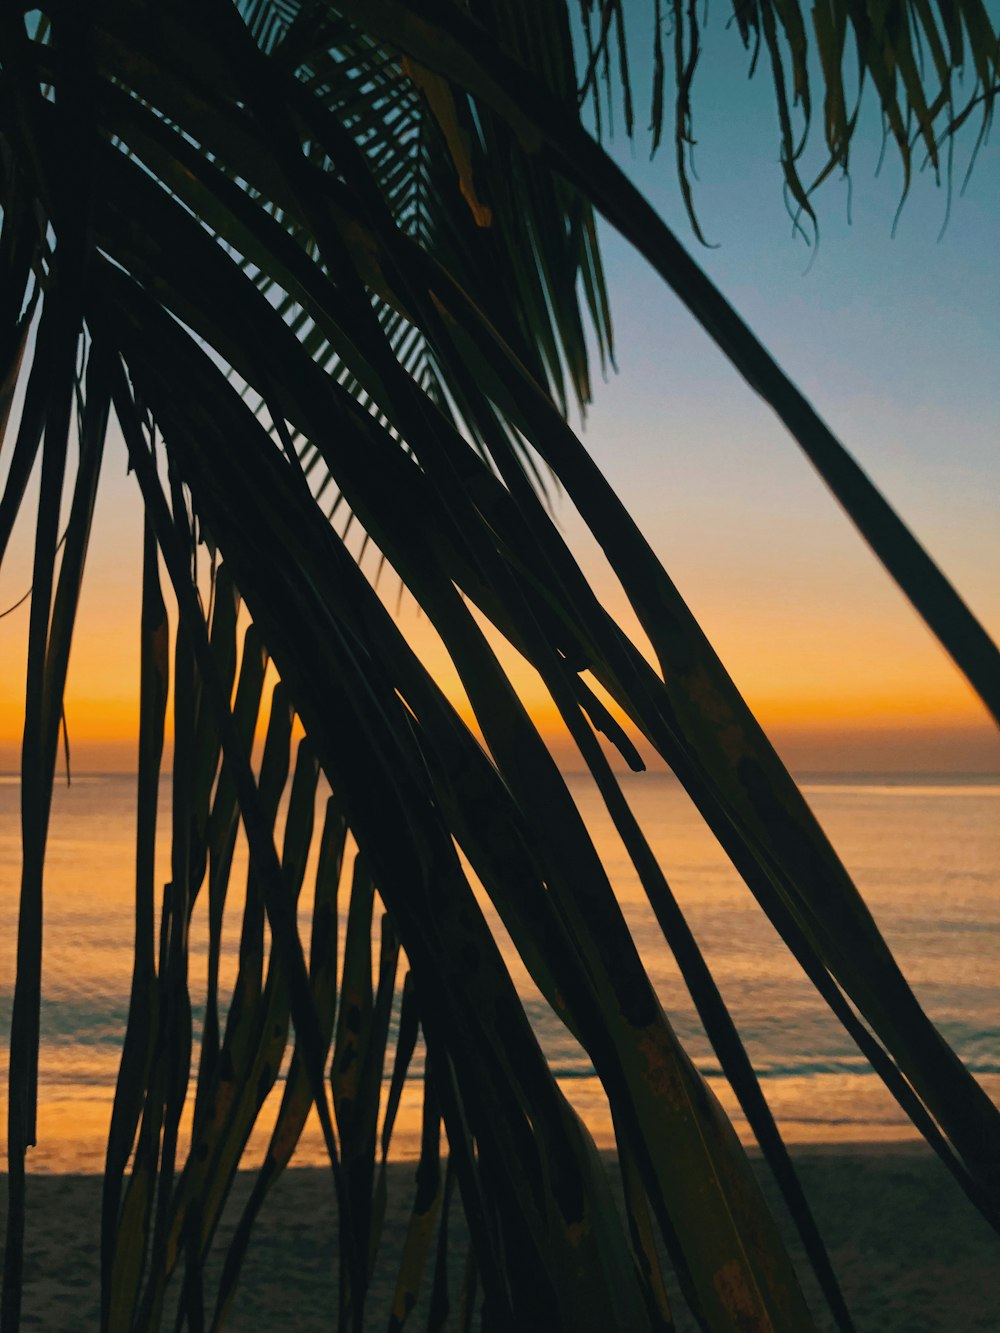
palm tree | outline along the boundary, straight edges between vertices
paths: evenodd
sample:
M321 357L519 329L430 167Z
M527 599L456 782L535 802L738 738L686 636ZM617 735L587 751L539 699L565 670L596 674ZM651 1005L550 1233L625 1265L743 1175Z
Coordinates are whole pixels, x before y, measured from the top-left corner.
M539 671L617 826L711 1040L793 1214L838 1326L851 1323L795 1173L723 999L596 738L600 731L634 764L635 748L588 681L595 681L674 772L808 977L979 1210L1000 1223L1000 1117L920 1009L845 869L666 573L566 422L567 398L589 398L585 325L608 357L612 338L593 210L635 245L770 404L998 719L1000 656L906 527L582 123L579 109L618 39L627 89L620 3L580 6L589 53L580 87L568 5L520 0L223 1L153 7L138 0L46 1L40 11L8 4L0 16L2 417L23 379L24 396L0 504L0 554L41 456L22 768L23 874L10 1054L9 1207L1 1327L20 1324L26 1153L35 1138L45 844L71 638L108 422L117 417L145 507L134 978L104 1175L101 1263L104 1328L158 1328L171 1275L182 1266L181 1318L202 1327L200 1270L246 1141L295 1031L279 1116L266 1161L227 1256L213 1324L221 1326L256 1214L316 1106L341 1216L341 1323L359 1329L381 1205L377 1129L383 1068L393 1065L382 1158L418 1032L426 1046L424 1159L397 1295L403 1312L416 1289L445 1187L436 1154L441 1122L493 1328L669 1328L654 1235L660 1229L687 1298L707 1328L805 1328L810 1322L795 1275L731 1125L679 1043L642 967L609 881L561 777L480 626L483 617ZM980 0L814 8L815 57L800 6L755 0L734 10L740 32L771 55L791 206L812 213L791 110L819 64L829 168L846 167L856 113L844 89L846 43L874 87L907 172L918 148L931 157L972 114L988 117L998 82L997 37ZM591 1057L612 1106L629 1216L621 1226L592 1142L556 1086L472 889L475 872L541 993ZM481 748L405 640L331 516L340 510L421 607L455 662L488 749ZM590 590L545 506L549 485L567 492L609 558L657 655L651 667ZM683 179L700 19L679 3L652 6L657 138L663 111L663 20L674 18L677 158ZM193 1035L187 976L188 928L198 894L208 895L210 977L198 1057L191 1151L178 1154ZM251 855L237 977L227 1002L219 985L221 923L239 825ZM158 902L152 867L169 671L174 711L171 879ZM337 968L336 903L348 830L357 846L342 970ZM308 951L299 936L296 906L312 844L320 853ZM407 968L395 1047L387 1039L401 957ZM164 572L179 616L170 667ZM321 773L332 791L320 831L312 820ZM383 906L377 975L370 966L376 893ZM290 768L294 768L280 851L274 828ZM250 761L258 717L267 734L258 771ZM976 85L957 101L956 72L966 65ZM265 659L281 682L264 700ZM293 757L292 712L306 732Z

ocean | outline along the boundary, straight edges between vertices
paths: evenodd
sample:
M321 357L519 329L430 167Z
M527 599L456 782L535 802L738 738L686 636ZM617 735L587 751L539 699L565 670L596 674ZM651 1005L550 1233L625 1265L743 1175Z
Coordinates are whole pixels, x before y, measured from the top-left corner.
M804 776L802 789L860 888L923 1006L995 1101L1000 1095L1000 778L911 775ZM779 1123L790 1143L888 1140L914 1137L912 1128L842 1029L820 1002L674 779L662 773L622 778L625 790L733 1012ZM100 1172L129 994L132 955L135 782L131 776L87 773L56 787L50 828L45 903L39 1144L29 1155L29 1169L42 1172ZM616 888L630 927L667 1014L695 1061L731 1113L742 1138L750 1139L611 822L585 776L570 775L568 782ZM502 944L513 976L559 1082L603 1148L613 1142L607 1106L586 1056L546 1008L509 945ZM20 860L19 779L0 776L0 1019L5 1059L13 989ZM394 1139L394 1156L415 1156L419 1141L420 1061L412 1067ZM192 924L191 975L196 1040L204 991L206 919L202 898ZM231 982L240 922L241 896L232 891L225 924ZM278 1106L273 1095L262 1115L244 1164L258 1162ZM325 1160L318 1131L310 1124L295 1159L304 1166ZM161 830L169 830L169 786L163 784ZM159 881L168 874L166 841L160 851ZM233 891L245 870L245 853L234 867Z

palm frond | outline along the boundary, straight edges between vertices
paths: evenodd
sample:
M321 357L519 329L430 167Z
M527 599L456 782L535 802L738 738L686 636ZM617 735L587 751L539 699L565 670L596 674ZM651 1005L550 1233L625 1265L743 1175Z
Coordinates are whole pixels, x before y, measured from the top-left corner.
M982 0L961 0L956 5L925 0L897 0L875 7L844 5L828 0L807 7L796 0L734 0L727 27L733 27L751 55L750 74L765 65L772 81L780 141L780 163L792 215L817 221L812 195L834 171L847 173L866 84L872 86L886 137L898 156L903 175L902 198L908 194L914 170L928 165L951 188L947 157L941 150L974 112L979 118L981 140L989 128L1000 83L1000 47L995 20ZM708 12L682 0L648 6L654 55L650 126L655 153L663 131L665 70L664 27L669 23L675 88L674 131L677 170L690 220L701 238L693 201L690 154L696 139L691 97L704 51L723 38L708 32ZM602 63L610 70L612 46L618 44L619 78L605 80L608 104L620 87L627 103L633 95L625 51L623 0L579 0L579 12L590 56L579 90L580 101L591 98L599 126L602 96L597 75ZM804 166L816 119L820 119L824 158L812 170ZM469 8L482 22L482 5Z
M341 1218L340 1326L361 1329L385 1201L385 1165L402 1086L418 1045L423 1055L423 1147L392 1317L400 1328L429 1282L432 1327L445 1320L447 1213L459 1199L473 1244L461 1291L469 1318L477 1284L498 1326L661 1330L671 1324L653 1225L667 1245L687 1303L708 1326L809 1327L796 1274L730 1122L683 1048L650 983L595 845L473 607L536 669L606 804L733 1089L779 1181L839 1328L851 1323L814 1222L731 1015L597 741L601 731L640 769L635 744L588 684L588 673L673 770L807 976L978 1207L999 1226L1000 1115L922 1012L849 876L683 600L567 423L568 399L588 400L587 322L610 359L611 326L593 223L596 208L642 251L782 419L990 707L1000 716L998 652L889 506L581 123L569 9L514 1L313 4L208 0L196 41L178 14L123 0L86 10L47 0L44 26L4 10L0 85L0 414L27 382L0 507L2 554L40 455L22 781L24 857L10 1077L10 1196L2 1329L17 1327L23 1262L25 1155L35 1136L44 854L68 655L109 415L116 414L145 507L134 975L106 1162L101 1251L103 1328L223 1327L255 1220L315 1108ZM874 38L854 9L817 16L830 161L845 166L853 124L841 83L848 26L891 125L907 110L923 138L961 120L949 83L969 48L981 105L992 97L991 31L970 1L953 14L891 6ZM478 879L544 1000L590 1057L609 1098L626 1187L624 1226L592 1142L555 1081L476 895ZM480 745L406 641L329 514L341 505L446 643L486 745ZM658 656L652 668L590 589L539 493L546 474L565 488L610 559ZM738 14L745 39L759 33L772 61L791 190L805 210L784 66L809 122L809 41L797 7L758 3ZM204 1266L236 1171L281 1077L285 1085L257 1179L213 1293ZM170 879L158 897L153 870L168 677L174 681ZM619 42L619 80L629 86L621 6L593 8L586 90ZM680 142L686 141L699 18L675 10ZM198 1031L189 978L195 904L207 896L208 995ZM937 94L909 64L900 14L931 43ZM230 987L222 923L242 890L242 929ZM340 958L336 904L353 844L348 922ZM309 958L299 931L299 898L313 893ZM172 667L161 567L177 608ZM240 837L249 854L245 884L232 888ZM60 558L61 499L73 494ZM322 830L313 812L329 787Z

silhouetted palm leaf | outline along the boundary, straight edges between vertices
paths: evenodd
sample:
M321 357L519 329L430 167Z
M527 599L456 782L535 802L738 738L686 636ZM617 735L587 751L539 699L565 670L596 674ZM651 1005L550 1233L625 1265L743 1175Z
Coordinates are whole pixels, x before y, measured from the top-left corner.
M0 507L2 553L41 452L22 776L23 876L10 1070L10 1198L2 1329L19 1326L26 1152L35 1137L44 853L68 654L109 413L113 405L145 505L135 953L130 1009L109 1139L102 1218L102 1327L121 1330L224 1323L255 1219L315 1107L340 1210L340 1326L360 1329L385 1206L385 1163L401 1088L418 1040L425 1057L422 1153L391 1318L401 1328L428 1283L433 1327L447 1317L446 1217L457 1190L473 1246L455 1308L467 1323L478 1284L496 1327L670 1328L654 1221L691 1307L707 1327L803 1328L810 1322L797 1279L731 1124L677 1039L636 951L610 882L561 776L472 607L537 669L605 801L732 1086L777 1178L839 1327L851 1325L817 1230L732 1018L596 738L602 731L638 769L636 747L587 684L587 671L673 770L808 976L983 1214L999 1223L1000 1116L921 1011L843 866L682 599L568 425L567 398L590 399L586 324L603 359L614 354L593 209L633 241L789 427L865 536L998 717L998 651L909 532L755 338L581 124L569 9L517 0L301 3L206 1L197 11L118 0L88 7L47 0L42 22L14 6L1 12L0 416L5 422L20 374L27 381ZM952 85L967 50L985 115L997 81L997 37L980 5L890 4L879 20L833 4L813 11L830 165L846 166L854 122L841 73L850 30L908 172L916 135L936 164L939 139L966 118ZM626 1226L614 1208L601 1160L547 1065L473 889L480 881L539 991L591 1057L611 1103L625 1188ZM442 637L471 702L485 751L411 649L328 516L330 487ZM739 6L739 32L767 46L782 121L784 173L796 207L809 212L786 80L811 118L807 25L797 4ZM658 658L654 670L596 599L543 503L550 477L567 491L616 570ZM281 1073L285 1086L262 1164L214 1292L205 1292L204 1263L249 1138ZM161 565L176 601L171 861L154 951L156 817L170 653ZM692 6L672 5L681 175L700 22ZM230 988L221 930L241 823L249 850L240 944ZM208 993L201 1032L194 1031L188 985L192 909L207 894ZM594 73L616 40L628 89L621 6L582 4ZM336 910L348 835L357 846L341 965ZM59 514L72 442L80 451L61 560ZM298 897L308 881L314 894L309 959L298 934ZM664 65L656 5L654 120L659 135ZM918 29L933 58L922 74L911 47ZM264 710L265 660L281 677ZM321 831L313 812L330 787Z

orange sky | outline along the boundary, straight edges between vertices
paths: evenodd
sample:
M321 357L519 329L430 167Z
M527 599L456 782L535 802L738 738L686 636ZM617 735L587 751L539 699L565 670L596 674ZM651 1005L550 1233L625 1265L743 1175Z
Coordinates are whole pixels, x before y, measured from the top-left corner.
M737 571L723 583L709 570L690 569L685 591L729 669L791 767L801 770L869 770L1000 771L1000 740L970 688L851 533L840 558L866 591L841 598L805 596L801 568L778 598L768 577ZM133 767L137 732L140 518L134 494L112 449L109 476L102 489L66 697L74 766L80 771ZM19 759L28 605L0 622L0 770L17 770ZM501 658L565 767L580 765L537 676L512 649L501 647ZM403 628L449 694L469 716L457 674L428 623L405 599L401 616ZM15 599L30 580L30 527L22 520L0 587L4 606ZM591 550L584 563L607 606L640 642L634 618L613 578ZM576 529L568 511L565 526L571 541Z
M782 675L758 660L742 676L736 671L746 697L790 766L799 770L1000 772L1000 738L962 683L951 679L950 663L934 671L936 663L898 673L895 681L862 671L837 693L834 679L785 677L788 691L781 693ZM105 619L83 614L76 641L66 702L74 767L80 770L130 770L134 764L138 721L136 622L123 615ZM0 771L16 770L19 762L23 688L22 653L5 651L0 673ZM531 669L508 655L510 674L564 767L577 768L580 761L564 733L554 708ZM452 666L428 643L427 659L468 721L471 715ZM639 746L647 762L657 763L646 747Z

